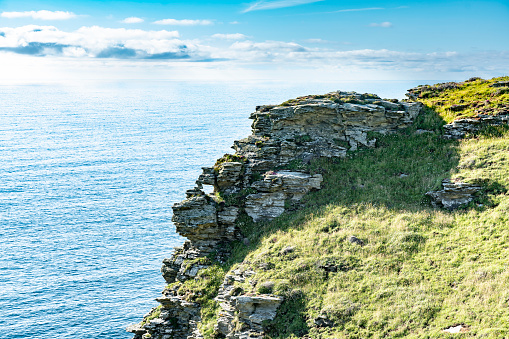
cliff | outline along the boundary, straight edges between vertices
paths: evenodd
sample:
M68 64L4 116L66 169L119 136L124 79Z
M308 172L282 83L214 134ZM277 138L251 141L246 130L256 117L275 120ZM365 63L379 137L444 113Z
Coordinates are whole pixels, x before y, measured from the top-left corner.
M475 79L460 84L420 87L409 91L410 101L383 100L376 95L337 91L320 96L310 96L294 99L277 106L259 106L253 114L252 135L234 143L235 154L225 155L212 167L204 168L193 189L187 191L185 200L173 206L173 220L179 233L188 239L182 248L176 248L172 257L163 261L162 274L168 285L158 300L161 305L147 314L141 323L128 328L137 338L197 338L204 337L248 338L301 336L324 337L360 336L402 333L418 333L431 325L436 332L444 329L431 324L439 316L444 300L436 297L435 285L426 286L423 282L440 280L433 268L411 265L422 254L421 261L444 263L443 259L429 256L426 248L437 230L444 234L461 220L461 213L467 211L485 215L507 206L506 194L507 180L499 169L483 168L482 175L463 163L461 147L473 147L468 143L480 136L502 148L506 147L505 127L508 119L506 92L500 90L504 78L490 81ZM485 86L501 104L491 111L491 103L481 106L487 110L469 110L472 105L464 101L460 109L446 100L474 86ZM460 119L446 121L435 105L425 102L431 98L440 98L440 107L450 106L443 111ZM462 328L474 328L465 320L450 320L450 325L464 324ZM213 186L213 194L204 194L203 185ZM500 275L492 272L491 278L500 280ZM384 309L392 316L382 315Z

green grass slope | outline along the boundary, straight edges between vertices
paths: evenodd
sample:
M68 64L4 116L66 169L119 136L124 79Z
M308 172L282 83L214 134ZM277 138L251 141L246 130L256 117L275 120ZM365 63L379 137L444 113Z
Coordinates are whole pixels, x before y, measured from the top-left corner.
M493 85L498 82L505 82L509 81L509 76L486 80L478 78L473 78L461 83L444 83L431 86L430 85L420 86L411 91L417 96L419 100L438 113L448 123L458 118L475 116L478 113L492 115L509 109L509 87L505 86L499 88Z
M412 127L397 135L377 136L377 148L357 151L342 159L325 159L314 162L307 168L310 172L324 174L323 188L306 196L300 208L285 213L274 221L255 225L246 218L240 225L250 244L234 244L232 260L225 265L216 264L199 274L199 278L181 285L181 293L203 304L203 331L207 337L213 337L213 326L219 307L210 297L215 294L223 277L229 270L241 268L255 270L256 279L238 286L246 293L271 293L286 296L275 320L266 323L267 335L272 338L306 337L313 338L463 338L472 337L495 338L509 337L509 158L509 131L505 128L490 128L480 135L459 141L444 140L440 135L441 127L445 122L465 115L464 111L452 111L445 107L484 100L490 83L474 80L439 92L437 97L421 99L428 107ZM425 195L427 191L439 189L442 180L447 178L479 183L484 187L474 201L460 210L450 211L433 208ZM508 105L506 94L490 96L490 105ZM442 330L460 324L464 326L463 333L449 334ZM415 134L416 129L432 130L436 133ZM349 242L351 235L361 240L363 245ZM439 106L431 103L437 98L443 103ZM508 80L501 77L490 82Z

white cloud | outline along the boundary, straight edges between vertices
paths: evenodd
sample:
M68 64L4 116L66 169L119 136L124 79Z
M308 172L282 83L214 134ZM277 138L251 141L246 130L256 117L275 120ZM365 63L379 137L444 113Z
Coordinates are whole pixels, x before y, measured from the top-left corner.
M29 18L41 20L65 20L75 18L77 15L71 12L57 11L39 10L41 11L35 11L13 12L1 12L0 17L12 19L21 18Z
M239 24L241 23L237 21L233 21L231 22L230 23L230 24L235 25Z
M385 74L398 73L407 76L411 73L427 76L431 74L464 74L468 72L468 77L477 72L480 75L502 73L507 69L508 52L501 51L472 53L442 52L419 53L380 49L370 49L341 51L333 44L323 45L307 48L295 42L275 41L265 41L259 42L246 40L234 41L226 48L213 39L208 40L210 44L205 44L198 41L181 39L177 31L95 27L84 27L71 31L64 31L52 26L27 25L20 27L0 27L0 51L2 60L9 59L15 64L16 57L34 61L33 56L48 56L43 60L54 60L55 65L61 60L73 60L73 66L85 61L95 65L93 60L98 58L110 65L121 63L126 65L130 62L139 69L158 63L162 66L172 64L168 61L179 60L179 64L189 64L195 61L211 61L205 64L216 65L228 65L236 70L261 68L287 70L309 70L310 74L312 69L328 70L337 75L343 73L353 74L357 71L367 74ZM217 36L227 38L227 34ZM322 40L313 40L318 43Z
M0 38L0 51L4 51L41 56L48 55L60 55L72 57L85 57L138 58L164 58L171 59L201 57L200 50L194 42L179 40L179 32L166 30L148 31L139 29L107 28L96 26L82 27L75 31L69 32L62 31L53 26L46 26L28 25L15 28L5 27L0 29L3 34Z
M243 34L239 33L227 34L223 34L220 33L212 35L212 38L228 40L242 40L247 38L247 36Z
M370 26L373 27L377 27L388 28L393 27L393 24L390 22L382 22L380 23L371 23Z
M293 42L273 41L258 42L248 41L236 41L227 49L220 49L211 55L219 59L223 58L227 58L244 62L246 61L255 62L281 62L303 60L302 54L305 54L310 51L298 44Z
M324 0L285 0L267 1L261 0L263 1L258 1L253 3L249 5L250 6L241 12L245 13L258 10L264 10L284 8L297 6L312 3L323 1Z
M121 22L129 24L143 23L144 21L144 19L136 17L128 17L121 21Z
M154 24L165 25L170 25L187 26L208 25L213 25L213 22L210 20L195 20L185 19L181 20L173 19L162 19L164 20L160 20L153 22Z
M311 38L313 39L308 39L304 40L304 42L316 44L326 44L331 43L330 41L318 38Z
M73 57L75 58L79 57L83 57L87 56L87 52L84 48L80 47L65 47L62 52L63 56L69 57Z
M303 52L307 50L300 45L292 42L272 41L259 42L247 41L243 42L235 42L231 47L231 49L245 51L258 51L271 52L269 51L278 52L284 51L291 52Z
M103 40L101 39L120 41L137 39L154 40L164 40L171 39L180 37L178 31L168 31L164 30L154 31L150 31L139 29L111 28L106 28L98 26L92 26L88 27L82 27L76 31L84 36L97 38Z
M473 76L488 78L506 73L509 53L504 51L460 54L422 53L406 53L390 51L376 53L366 50L355 55L365 57L362 61L356 60L348 53L335 58L326 55L324 60L309 60L305 62L257 62L235 61L211 62L169 62L165 60L127 60L83 58L36 58L24 55L2 54L0 66L0 84L69 83L75 85L86 85L92 81L101 83L105 79L111 87L111 81L119 80L124 81L133 79L156 80L180 80L239 81L244 84L248 80L259 80L264 87L267 81L276 80L278 84L282 82L295 83L329 82L333 88L354 89L346 87L344 81L403 80L421 79L426 80L463 80ZM379 62L374 62L369 58L374 54L381 58ZM384 54L394 59L383 59Z

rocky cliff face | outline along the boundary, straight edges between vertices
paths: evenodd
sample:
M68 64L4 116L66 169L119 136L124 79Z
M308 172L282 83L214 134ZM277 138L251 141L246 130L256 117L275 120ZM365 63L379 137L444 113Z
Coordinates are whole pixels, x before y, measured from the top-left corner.
M235 154L223 156L213 167L204 168L196 183L196 187L186 192L186 199L173 206L173 219L178 233L188 239L182 247L176 248L171 258L164 260L161 272L169 286L163 292L163 296L155 299L162 305L148 313L141 324L133 325L127 329L135 335L134 339L149 338L165 339L176 338L202 338L197 326L201 320L199 303L188 302L171 283L196 278L199 271L208 267L206 258L213 255L215 260L224 261L228 255L227 246L222 245L244 238L236 225L239 218L246 215L256 221L273 219L282 214L288 206L294 206L308 191L320 189L322 178L320 174L312 175L298 170L300 163L306 163L316 157L343 157L347 152L363 147L375 147L376 139L370 136L371 132L392 133L411 124L422 108L422 104L382 100L377 95L338 91L321 96L311 96L294 99L279 106L259 106L250 117L253 121L251 135L234 143ZM233 281L244 281L254 272L240 271L227 275L215 299L223 310L219 315L216 327L216 334L228 338L261 338L263 334L262 321L274 319L278 307L282 301L281 297L267 294L245 295L233 288ZM211 195L203 192L203 185L211 185L215 189Z

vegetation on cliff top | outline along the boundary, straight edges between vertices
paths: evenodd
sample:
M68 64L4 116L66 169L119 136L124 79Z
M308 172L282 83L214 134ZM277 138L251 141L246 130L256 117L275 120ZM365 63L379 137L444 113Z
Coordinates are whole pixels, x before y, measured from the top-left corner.
M456 337L475 337L498 338L509 336L509 177L509 132L507 128L490 128L480 135L459 141L445 140L440 135L441 125L456 118L489 111L495 114L509 103L507 93L492 94L501 89L489 85L509 79L505 77L486 81L478 79L437 90L435 94L417 95L427 107L412 127L399 134L377 137L377 148L357 151L342 159L324 159L316 161L307 167L309 172L324 174L322 190L306 195L300 209L288 212L271 222L254 224L246 218L238 224L249 241L235 244L231 260L224 265L216 264L202 273L203 278L187 282L182 287L182 293L194 293L196 299L214 295L223 276L232 269L249 269L257 272L254 280L238 285L246 293L273 293L286 297L275 320L265 324L268 336L275 338L301 337L320 338L372 338L395 337L418 338L441 338L451 336L443 330L461 324L464 329ZM484 188L469 205L454 211L432 208L424 193L439 188L445 178L480 183ZM213 337L213 327L219 306L211 300L202 300L204 320L202 327L206 336ZM436 133L415 134L417 129L431 130ZM470 105L462 110L450 109L456 105ZM481 106L472 104L485 101L488 96L489 104ZM420 93L433 92L428 87Z
M410 91L422 102L427 106L434 110L448 123L459 118L476 116L478 113L491 115L498 114L499 112L509 110L509 86L497 86L497 83L509 81L509 76L486 80L478 78L472 78L464 82L458 83L444 83L431 86L427 85L418 87Z

